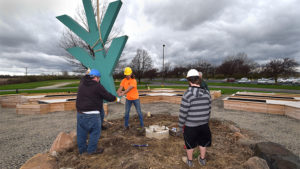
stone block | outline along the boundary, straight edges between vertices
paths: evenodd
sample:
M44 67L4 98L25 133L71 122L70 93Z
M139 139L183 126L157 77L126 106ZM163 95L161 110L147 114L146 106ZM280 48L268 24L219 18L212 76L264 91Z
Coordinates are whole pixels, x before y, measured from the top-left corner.
M247 160L243 165L243 168L246 169L269 169L269 167L266 161L264 159L254 156L256 157L252 157Z
M300 169L300 161L298 157L290 151L286 149L286 148L279 144L271 142L259 142L261 143L257 143L254 148L254 155L259 157L265 159L271 169Z
M75 140L76 134L73 132L72 132L69 134L64 132L60 132L54 141L49 151L51 154L53 151L60 152L66 151L68 150L75 146L76 142L76 138Z
M56 159L55 158L50 156L47 154L41 154L39 153L30 159L23 165L22 165L20 169L54 169L58 168Z

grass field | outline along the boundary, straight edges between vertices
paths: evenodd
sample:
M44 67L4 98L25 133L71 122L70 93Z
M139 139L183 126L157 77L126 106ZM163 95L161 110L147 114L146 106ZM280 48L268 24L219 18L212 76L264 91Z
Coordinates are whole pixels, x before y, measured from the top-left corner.
M207 85L210 86L226 86L241 87L258 88L263 88L280 89L285 89L296 90L300 90L300 86L286 85L279 85L257 84L246 84L230 83L220 83L208 82ZM166 81L165 83L182 84L188 84L188 82L180 81Z
M4 85L0 86L0 90L13 90L18 89L20 94L21 93L40 93L61 92L77 92L77 88L79 84L79 80L54 80L50 81L44 81L38 82L24 83L18 84ZM228 86L241 87L260 88L264 88L285 89L300 90L300 86L277 85L271 85L251 84L247 84L225 83L208 83L208 86ZM63 83L64 82L68 82L73 83L62 87L67 88L65 89L54 89L34 90L21 90L24 89L33 89L38 87L49 86L59 83ZM221 90L223 95L224 94L232 94L236 92L242 90L236 89L229 89L213 88L209 88L212 90ZM167 88L182 89L186 89L188 85L184 86L162 86L164 87L157 85L159 86L151 86L151 88ZM149 83L143 82L140 84L138 84L138 89L147 89L146 84L150 84ZM166 81L166 83L181 84L187 84L187 82L175 81ZM7 94L16 94L16 92L15 91L3 92L0 91L0 95ZM117 81L115 83L116 88L118 88L121 82ZM243 91L260 92L262 91L243 90Z
M33 89L38 87L49 86L54 85L58 83L69 82L73 83L73 82L75 83L79 80L54 80L50 81L42 81L38 82L22 83L18 84L2 85L0 86L0 90L4 90L17 89Z
M19 93L47 93L64 92L77 92L77 88L68 88L66 89L54 89L36 90L19 90ZM244 90L232 89L228 89L214 88L210 88L210 90L221 90L222 94L231 94L235 93L239 91L257 92L263 92L261 91ZM151 89L160 88L180 89L187 89L187 86L151 86ZM16 94L16 92L14 91L10 91L8 92L0 92L0 95L11 94ZM138 86L138 88L139 90L146 89L148 88L145 86ZM116 91L118 88L119 87L116 87Z
M79 79L78 81L74 81L74 83L67 85L61 87L78 87L80 82ZM144 85L149 84L145 82L141 82L141 83L137 85ZM118 82L115 82L115 86L119 86L120 84L119 80Z

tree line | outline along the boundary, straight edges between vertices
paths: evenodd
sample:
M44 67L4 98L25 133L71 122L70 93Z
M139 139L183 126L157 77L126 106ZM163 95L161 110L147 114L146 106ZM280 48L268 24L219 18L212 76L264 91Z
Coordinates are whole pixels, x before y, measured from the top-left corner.
M170 78L184 78L186 75L186 73L189 69L194 68L203 73L203 77L207 79L210 78L220 79L223 78L239 78L246 77L252 79L256 79L264 77L269 78L273 78L277 84L278 77L283 77L287 78L291 76L300 76L296 69L299 64L294 59L288 58L278 58L270 60L265 64L259 64L249 58L246 53L239 53L235 55L230 55L225 58L220 65L215 65L205 60L200 59L196 62L190 64L184 65L172 65L166 62L164 71L154 67L151 57L147 51L143 49L137 49L136 54L129 64L121 63L125 61L123 60L118 64L118 68L114 75L115 78L122 78L124 73L120 70L129 65L133 70L135 75L139 82L140 82L142 78L146 78L152 80L155 78L167 77Z

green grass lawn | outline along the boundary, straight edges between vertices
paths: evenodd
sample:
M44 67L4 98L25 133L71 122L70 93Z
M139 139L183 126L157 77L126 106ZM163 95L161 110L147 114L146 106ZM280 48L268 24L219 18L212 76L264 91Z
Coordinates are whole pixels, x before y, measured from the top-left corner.
M75 81L74 83L67 85L61 87L78 87L80 82L79 80L77 81ZM118 81L119 82L114 82L116 87L119 87L120 86L120 82ZM142 82L139 84L137 85L143 85L150 84L146 82Z
M244 84L232 83L228 83L222 82L224 83L211 82L209 82L207 83L208 87L211 86L226 86L241 87L258 88L263 88L280 89L285 89L296 90L300 90L300 86L284 85L279 85L257 84ZM188 82L180 81L166 81L166 83L181 84L188 84Z
M64 92L77 92L77 89L76 88L73 88L69 89L53 89L37 90L27 90L25 91L19 90L19 93L49 93ZM0 92L0 95L11 94L16 94L16 92L14 91L10 91L8 92Z
M69 89L53 89L37 90L33 90L25 91L19 90L19 93L47 93L64 92L77 92L77 88L71 88ZM233 94L239 91L257 92L262 92L260 91L242 90L233 89L229 89L213 88L209 89L212 90L221 90L222 92L222 94ZM160 88L180 89L186 89L189 87L185 86L151 86L151 89ZM10 92L0 92L0 95L11 94L16 94L15 90ZM147 89L147 87L142 85L143 86L138 86L138 89L142 90L143 89ZM118 88L119 87L116 87L116 91Z
M218 86L226 86L241 87L245 87L260 88L264 88L281 89L285 89L296 90L300 90L300 86L284 85L269 85L265 84L267 85L261 84L245 84L229 83L208 83L208 87L209 85Z
M49 86L54 85L58 83L71 82L75 82L79 80L52 80L50 81L46 81L34 82L24 83L16 84L2 85L0 86L0 90L4 90L17 89L33 89L38 87Z
M19 93L40 93L61 92L76 92L78 88L72 88L71 90L71 87L78 87L79 83L79 80L53 80L51 81L44 81L38 82L24 83L18 84L4 85L0 86L0 90L10 90L19 89ZM273 85L251 84L245 84L225 83L208 83L208 86L227 86L242 87L263 88L285 89L300 90L300 86L277 85ZM38 90L22 91L22 89L33 89L38 87L47 86L53 85L58 83L62 83L64 82L68 82L73 83L62 87L66 88L68 89L50 89ZM182 84L186 84L186 86L151 86L151 88L166 88L183 89L187 89L188 85L187 86L187 82L175 81L166 81L166 83ZM236 89L229 89L213 88L209 88L212 90L221 90L223 95L224 94L232 94L237 92L242 90ZM147 89L147 88L146 84L150 84L147 82L141 82L141 84L138 84L138 89ZM17 93L14 91L10 91L12 92L0 92L0 95L7 94L13 94ZM118 88L121 82L117 81L115 83L116 88ZM243 91L260 92L262 91L259 91L243 90Z

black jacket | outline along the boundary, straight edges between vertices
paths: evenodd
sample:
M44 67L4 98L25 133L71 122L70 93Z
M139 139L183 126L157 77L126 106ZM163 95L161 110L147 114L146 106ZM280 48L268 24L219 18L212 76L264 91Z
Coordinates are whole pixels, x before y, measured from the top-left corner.
M85 75L81 80L78 90L76 102L76 107L78 112L94 111L96 110L100 111L103 105L103 99L109 101L115 101L116 97L110 93L99 83L93 80L92 79L89 75Z

